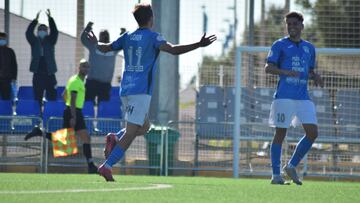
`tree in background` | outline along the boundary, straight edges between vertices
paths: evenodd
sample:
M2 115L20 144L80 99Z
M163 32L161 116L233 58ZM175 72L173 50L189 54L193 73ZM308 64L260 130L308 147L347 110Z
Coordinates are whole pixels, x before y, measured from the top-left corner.
M229 51L224 51L224 55L218 58L211 57L209 56L205 56L199 70L200 80L200 85L219 85L219 77L220 67L222 67L224 75L223 76L224 86L234 86L234 80L235 52L235 48L233 45L227 50ZM256 22L254 26L254 46L269 46L277 39L282 36L284 32L283 19L284 8L275 5L271 5L268 10L265 14L265 18L264 22ZM247 37L244 37L244 40L239 44L243 45L247 45L248 41ZM243 33L243 36L249 36L249 31L247 27ZM257 58L254 59L255 63L260 61L263 62L263 60L258 60ZM263 66L263 64L253 64L256 66Z
M318 0L314 1L310 0L296 0L296 3L302 8L305 18L305 29L303 33L303 39L310 41L318 47L329 47L352 48L356 48L360 47L360 1L354 0ZM233 79L235 60L235 46L230 46L223 56L218 58L205 56L199 70L200 76L200 85L219 85L219 67L224 66L224 85L233 86ZM265 14L265 18L263 22L256 22L254 26L254 46L270 46L272 42L281 37L286 35L283 24L284 12L284 8L275 5L271 5ZM330 74L324 74L329 71L332 72L331 75L335 74L342 78L349 73L341 72L335 68L332 68L332 64L327 63L324 67L320 66L319 69L325 76ZM263 63L263 56L254 56L252 68L254 72L254 76L261 76L260 72L255 71L262 71ZM248 45L248 39L245 37L240 45ZM247 27L242 36L248 36L249 31ZM255 81L263 81L263 78L251 78ZM270 86L275 82L271 80L265 83ZM338 56L345 60L347 56Z
M309 27L315 32L311 32L316 35L311 37L319 40L315 40L309 39L315 42L316 46L321 47L331 47L352 48L356 48L360 47L360 17L359 13L360 5L360 1L350 0L318 0L314 1L306 0L296 0L296 3L304 8L308 12L311 14L312 18L311 24Z

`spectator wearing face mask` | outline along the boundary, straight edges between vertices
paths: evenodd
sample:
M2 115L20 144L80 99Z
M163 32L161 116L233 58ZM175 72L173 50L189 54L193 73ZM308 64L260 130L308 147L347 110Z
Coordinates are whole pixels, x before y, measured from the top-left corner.
M11 88L12 84L16 84L17 74L17 62L15 53L12 48L8 47L8 45L7 34L3 32L0 32L0 99L5 100L10 100L11 98Z
M41 103L45 91L47 100L56 100L56 89L57 81L55 75L57 68L55 58L55 45L57 41L58 35L58 30L55 23L54 19L52 17L49 9L47 9L46 14L48 18L49 25L50 31L45 24L40 24L37 28L37 35L34 34L34 31L37 24L39 16L41 11L37 13L36 17L29 25L26 32L26 38L29 43L31 47L31 59L30 70L33 74L33 86L35 99Z

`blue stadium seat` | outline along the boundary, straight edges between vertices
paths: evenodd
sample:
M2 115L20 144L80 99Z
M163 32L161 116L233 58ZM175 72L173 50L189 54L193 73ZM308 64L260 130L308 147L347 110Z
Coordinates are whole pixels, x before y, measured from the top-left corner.
M0 115L3 116L12 116L13 114L12 101L10 100L0 100Z
M110 97L110 101L118 102L120 101L119 88L120 90L119 86L113 86L111 89Z
M226 117L226 121L231 122L235 121L234 120L235 104L235 87L226 87L225 89ZM244 87L242 87L241 90L241 98L240 113L240 117L241 123L248 122L249 122L249 115L247 112L249 104L249 92L248 88Z
M11 117L13 114L12 101L10 100L0 100L0 116L4 116L0 118L0 133L11 133L12 131L11 121Z
M90 134L93 132L94 128L93 120L91 120L95 117L94 104L92 101L85 101L82 111L82 113L83 113L87 129Z
M360 94L359 90L351 90L344 89L342 90L338 90L336 94L336 103L335 107L336 111L337 121L339 132L337 139L341 142L341 139L348 139L355 140L359 141L360 137L359 127L360 125Z
M255 88L252 95L249 97L253 98L253 102L252 104L254 109L251 116L253 121L254 122L261 123L265 125L268 125L268 121L269 117L271 104L273 100L273 97L275 90L274 88Z
M85 101L84 104L82 111L82 112L85 118L86 117L94 118L95 116L94 104L93 101Z
M224 92L222 88L217 86L202 86L199 91L198 96L197 94L196 109L197 109L196 114L197 114L196 119L199 122L210 122L214 123L219 122L224 122L225 120L224 96Z
M227 130L222 123L225 122L225 108L224 91L222 87L218 86L201 86L197 95L196 106L196 121L198 124L196 128L197 135L204 138L217 137L222 137L227 136Z
M327 89L314 88L309 90L309 95L314 104L316 108L316 112L318 123L318 140L327 140L335 138L335 120L333 117L333 110L332 103L329 90ZM289 129L288 134L287 132L287 137L292 140L297 140L304 136L305 132L302 126L299 126L294 129Z
M40 105L38 101L34 100L18 100L16 106L16 115L23 116L40 116Z
M63 116L63 112L65 108L65 103L62 101L48 101L44 103L43 118L43 122L45 127L46 125L48 132L53 132L57 130L62 128L62 124L63 122L62 118ZM50 117L56 117L56 119L49 120Z
M118 120L122 118L121 106L121 102L119 101L103 101L99 103L98 107L97 118L98 118L97 123L97 130L101 133L116 132L121 129L121 124Z
M309 89L309 95L312 100L313 101L316 108L317 117L318 123L318 135L319 133L318 139L336 139L335 134L336 130L335 128L336 118L334 118L333 109L333 104L332 100L330 96L330 91L327 89L319 88Z
M276 88L260 87L255 87L257 88L250 89L247 98L248 107L247 114L249 114L249 122L253 123L251 127L251 136L255 139L261 139L268 140L273 137L273 129L268 126L269 115L270 113L271 104L273 100L273 96Z
M31 86L20 86L18 90L17 97L18 100L34 100L34 96L33 87Z
M14 132L19 133L25 133L30 132L35 125L39 125L41 121L40 114L40 105L38 101L34 100L18 100L16 106L16 117L18 117L13 120L13 124Z
M56 90L57 92L57 100L63 100L62 93L64 92L65 88L65 86L58 86Z
M235 114L234 116L235 108L235 87L225 87L225 96L226 110L225 108L226 114L226 121L229 122L234 122ZM249 122L250 122L250 115L248 111L250 107L249 92L249 88L245 87L241 87L241 94L240 115L240 123L243 124ZM249 136L250 132L250 129L248 125L241 125L241 136ZM229 135L232 136L233 132L233 125L230 129Z
M121 106L121 102L119 101L103 101L99 103L98 108L98 112L97 117L106 118L110 118L121 119L122 117Z
M325 89L312 89L309 91L309 95L316 107L318 123L320 126L323 125L333 125L335 122L334 117L333 119L332 102L330 96L329 90Z
M109 101L112 102L120 103L119 102L121 103L121 98L118 96L114 96L110 97Z
M111 92L110 96L113 97L119 97L119 91L120 87L118 86L112 86L111 88Z

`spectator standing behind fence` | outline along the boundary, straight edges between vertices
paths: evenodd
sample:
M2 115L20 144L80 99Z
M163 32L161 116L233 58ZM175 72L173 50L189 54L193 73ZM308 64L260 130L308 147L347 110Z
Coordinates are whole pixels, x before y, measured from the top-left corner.
M309 79L313 79L316 85L323 87L323 82L320 76L314 72L316 58L315 47L309 42L301 39L301 33L304 27L302 14L297 12L291 12L285 15L285 20L288 36L280 39L274 42L268 55L265 67L265 72L274 75L279 75L279 80L270 111L269 122L270 127L275 127L275 134L270 148L271 154L271 161L273 173L271 183L274 184L286 184L280 175L281 161L281 155L282 143L286 135L287 129L292 125L294 127L301 123L305 131L305 134L298 143L294 152L290 160L284 167L285 173L298 185L302 184L297 175L296 168L302 159L310 149L318 135L316 112L315 106L309 97L307 84Z
M57 41L58 35L58 30L55 23L54 19L52 17L49 9L48 8L46 14L47 14L49 25L50 33L48 27L44 24L40 24L37 29L37 35L34 34L34 30L38 22L38 20L41 10L37 13L36 17L29 25L26 32L26 38L31 46L31 59L30 70L33 74L33 82L34 93L35 99L41 102L43 98L45 91L46 93L46 99L51 100L56 100L57 96L56 88L57 82L55 75L57 68L55 58L55 45Z
M0 32L0 99L5 100L10 100L11 98L11 94L12 86L16 86L17 72L17 62L15 53L12 48L8 47L8 45L7 34L3 32Z
M78 70L77 74L72 76L68 81L64 92L63 97L66 103L66 107L63 114L63 128L74 128L76 135L79 136L83 143L83 152L87 161L88 167L88 173L97 173L97 168L94 163L92 159L91 144L91 140L88 132L86 126L82 110L84 104L85 98L85 88L84 81L91 65L84 59L82 59L79 64ZM42 136L43 134L41 130L37 125L31 132L25 136L25 141L35 136ZM51 133L45 133L45 137L51 141Z
M120 93L125 112L126 127L117 134L117 139L115 134L109 134L106 138L105 156L107 159L99 168L99 174L104 177L106 181L114 181L111 170L113 165L123 158L125 152L137 136L144 135L149 128L148 112L149 110L153 86L154 77L156 72L156 61L160 51L164 51L174 55L179 55L196 49L202 47L206 47L216 40L216 36L212 35L207 38L205 33L199 41L191 44L183 45L173 45L168 42L158 33L151 30L154 22L153 12L150 4L137 4L134 9L133 14L138 24L139 28L133 32L124 34L111 44L99 45L95 36L91 31L88 36L92 43L100 50L104 52L116 50L123 50L125 58L125 68L121 84ZM168 71L174 71L170 66Z
M88 33L92 31L92 27L93 23L89 22L86 27L83 31L81 35L81 41L84 46L89 50L89 62L91 66L89 73L86 80L86 100L95 101L96 96L98 101L106 101L110 99L111 86L111 82L113 77L114 72L115 62L118 51L112 51L105 53L99 51L95 45L89 41L87 37ZM106 29L99 32L99 42L105 44L110 42L109 33Z

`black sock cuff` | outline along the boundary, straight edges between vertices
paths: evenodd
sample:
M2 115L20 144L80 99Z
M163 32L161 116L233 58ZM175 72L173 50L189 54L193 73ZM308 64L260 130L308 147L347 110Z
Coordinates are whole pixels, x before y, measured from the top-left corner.
M49 140L51 141L52 139L52 135L51 137L52 133L46 133L45 137Z
M89 160L92 160L91 145L86 143L84 143L83 146L83 151L84 155L86 158L89 163Z

